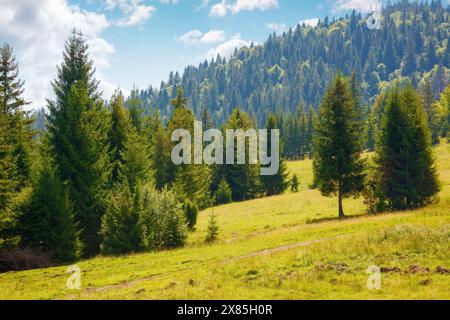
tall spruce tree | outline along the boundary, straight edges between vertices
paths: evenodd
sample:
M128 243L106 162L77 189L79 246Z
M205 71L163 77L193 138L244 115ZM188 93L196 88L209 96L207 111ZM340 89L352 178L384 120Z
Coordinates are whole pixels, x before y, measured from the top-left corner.
M315 129L314 142L314 164L313 162L315 181L324 196L338 195L339 218L345 217L341 199L348 196L357 195L363 190L364 172L364 161L360 158L364 148L364 140L361 134L365 124L361 121L360 109L356 105L348 79L338 74L326 92L323 103L319 110L319 114Z
M235 159L234 164L229 164L225 166L225 177L232 190L232 196L234 201L241 201L255 198L260 190L259 166L249 163L248 158L249 144L247 140L245 144L246 152L246 164L237 164L237 158L238 154L237 149L237 140L234 144L235 149L234 151ZM248 114L238 109L235 109L226 124L226 129L238 130L241 129L245 131L252 128L252 124Z
M10 165L14 166L13 179L17 182L15 191L19 191L23 187L30 181L31 175L32 158L31 154L33 133L30 127L33 121L28 118L23 108L30 103L23 98L24 88L24 82L19 79L19 68L12 49L8 44L4 44L0 49L0 112L3 119L2 124L6 131L4 135L5 142L10 146L10 153L12 162Z
M161 190L170 183L171 174L169 169L171 166L171 143L167 131L157 113L155 116L155 129L151 136L151 167L154 173L155 183L157 190Z
M58 68L58 77L52 84L56 100L47 102L50 113L48 119L49 140L50 148L61 180L68 183L69 196L73 203L77 221L81 230L81 239L84 245L84 256L92 256L99 252L100 239L99 234L101 219L105 209L106 190L109 184L111 166L108 153L108 141L109 121L106 110L101 101L101 95L98 89L98 82L94 77L93 61L88 58L88 47L81 33L77 31L73 31L65 47L63 64Z
M176 165L170 160L168 173L170 184L178 191L185 208L187 208L186 201L190 200L200 208L205 208L210 204L211 200L209 189L211 178L211 173L208 166L200 164L194 164L194 148L192 145L191 152L191 165ZM187 106L188 101L184 96L182 88L180 86L176 98L171 101L174 108L173 114L167 126L169 140L173 132L178 129L184 129L189 131L192 137L194 137L194 124L195 118L194 114ZM170 145L175 146L175 142Z
M279 167L279 171L275 175L267 176L261 176L262 186L266 195L269 196L278 195L284 193L288 186L287 175L288 177L286 165L284 159L280 158ZM275 115L271 113L268 118L266 125L266 129L268 130L267 144L267 148L268 152L272 149L271 130L277 129L277 123ZM282 152L280 151L280 157Z
M429 129L431 133L432 137L432 144L435 145L440 142L439 137L439 133L438 116L437 111L434 107L435 97L436 96L433 91L433 87L430 79L426 77L422 90L422 97L424 106L427 116Z
M5 43L0 49L0 249L16 247L19 244L20 238L17 231L17 212L13 212L9 207L14 198L19 196L21 191L29 184L31 177L31 160L32 132L30 128L31 121L27 118L27 114L23 109L28 103L22 98L24 82L19 79L19 69L11 47Z
M130 125L129 131L125 133L123 144L119 149L120 161L118 161L118 167L117 180L109 199L105 214L102 219L101 235L102 237L101 252L108 254L122 254L134 252L138 252L141 248L141 229L139 221L139 217L142 211L141 193L142 186L149 183L151 176L150 171L151 167L147 144L143 137L139 135L136 129Z
M316 113L313 107L311 106L310 105L308 112L307 127L306 132L305 145L305 149L308 155L309 159L313 159L313 153L312 146L314 131L314 124L316 120Z
M7 132L7 126L5 116L2 114L0 114L0 212L4 211L9 200L13 196L15 189L16 191L17 180L15 180L13 175L14 173L15 167L12 155L12 147L8 141Z
M13 178L13 169L14 171L13 162L11 156L11 146L8 144L8 140L6 136L6 128L4 115L0 114L0 250L12 248L18 245L20 238L15 227L17 222L16 215L12 212L11 212L7 206L15 191L17 182Z
M111 162L113 166L112 173L113 184L118 181L118 174L120 165L123 163L122 153L124 149L125 142L129 134L133 129L128 112L124 105L124 99L122 93L117 90L111 99L111 127L109 133L109 142Z
M393 88L389 94L377 146L376 160L378 176L378 190L379 198L378 209L401 210L420 207L430 202L439 190L439 186L431 146L431 134L429 129L427 116L421 98L408 83L403 90L398 85Z
M119 180L122 185L128 186L132 195L136 192L139 184L142 183L146 184L150 182L151 176L151 164L148 151L148 147L146 141L133 129L128 134L121 154L122 162L119 166Z

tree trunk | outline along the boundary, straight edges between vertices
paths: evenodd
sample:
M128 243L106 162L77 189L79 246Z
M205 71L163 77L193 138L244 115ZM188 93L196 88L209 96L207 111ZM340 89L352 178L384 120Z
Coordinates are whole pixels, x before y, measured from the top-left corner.
M343 210L342 199L343 197L342 192L342 188L340 184L339 187L338 195L339 207L339 217L340 219L345 217L345 215Z

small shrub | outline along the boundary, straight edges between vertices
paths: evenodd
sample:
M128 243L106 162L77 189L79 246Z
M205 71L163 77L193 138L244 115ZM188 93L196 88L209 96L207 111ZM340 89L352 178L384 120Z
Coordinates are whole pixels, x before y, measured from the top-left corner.
M185 244L187 237L187 227L186 218L182 206L177 197L172 191L165 189L159 192L150 187L146 187L142 190L143 208L140 218L140 224L142 228L142 244L143 248L148 250L157 249L168 249L181 247Z
M219 231L219 227L218 227L214 212L212 212L210 218L209 225L208 223L207 235L205 241L208 243L212 243L216 241L218 236Z
M299 190L299 183L298 178L296 174L294 174L292 178L290 184L292 193L293 192L298 192Z

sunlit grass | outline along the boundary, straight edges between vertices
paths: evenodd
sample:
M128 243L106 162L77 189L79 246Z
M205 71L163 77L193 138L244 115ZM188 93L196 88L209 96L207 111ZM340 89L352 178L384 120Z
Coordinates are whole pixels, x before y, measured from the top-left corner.
M0 299L346 299L450 299L450 274L442 274L436 271L437 266L450 270L450 145L441 145L436 150L442 186L439 202L420 210L371 216L367 216L361 199L346 199L344 203L346 214L353 216L345 221L331 220L337 216L337 200L322 197L318 191L309 189L312 179L312 163L308 160L288 163L289 170L298 174L301 184L300 192L217 207L201 212L196 230L190 234L188 246L179 250L115 257L101 257L78 263L82 271L82 291L71 291L66 288L66 267L4 274L0 275ZM382 289L378 291L368 290L366 269L372 265L393 269L397 271L382 274ZM220 232L218 242L207 246L204 241L208 219L212 209L217 216Z

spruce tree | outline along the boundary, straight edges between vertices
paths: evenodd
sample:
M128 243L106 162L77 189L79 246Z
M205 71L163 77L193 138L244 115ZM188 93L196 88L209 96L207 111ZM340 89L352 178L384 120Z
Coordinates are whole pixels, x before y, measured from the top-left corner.
M191 154L191 165L175 165L171 160L168 165L168 177L169 182L173 187L178 189L180 196L184 195L186 200L190 200L196 204L201 209L206 208L210 203L210 194L209 189L211 181L211 175L210 168L205 165L198 165L194 164L194 149L192 145ZM179 88L176 98L171 101L174 110L167 126L169 140L173 132L178 129L184 129L189 131L192 137L194 137L194 125L195 117L193 113L187 106L188 101L184 96L182 88ZM171 145L173 147L178 143L172 142Z
M126 254L140 251L141 247L141 230L139 220L142 210L142 204L139 191L131 192L127 185L120 185L113 193L111 197L105 214L102 218L102 225L101 232L102 238L101 251L105 254Z
M2 118L2 125L5 129L4 138L4 143L9 144L12 163L9 164L15 167L12 178L17 182L15 191L19 191L23 187L27 185L31 178L32 148L33 143L32 141L33 133L30 127L33 121L27 117L28 113L24 111L24 107L30 103L23 98L24 88L24 82L19 79L19 68L12 49L8 44L4 44L0 49L0 113Z
M32 189L29 204L24 209L19 222L22 239L22 245L33 248L40 248L49 253L55 261L63 263L76 261L80 256L82 247L77 229L73 210L73 206L68 196L67 188L59 179L51 160L45 155L36 178L32 185Z
M375 133L375 125L372 112L371 114L370 112L368 119L367 120L367 141L366 148L370 151L374 151L375 149L376 134Z
M170 171L171 165L171 146L170 139L166 130L158 116L156 122L155 131L151 137L151 167L154 173L155 185L158 190L161 190L170 183L171 178L172 174Z
M68 183L69 196L73 203L77 221L81 230L81 239L84 245L84 256L91 256L99 253L100 239L99 234L102 216L105 210L106 191L109 185L111 168L108 152L108 142L109 120L98 90L98 82L94 77L95 70L91 61L88 56L88 47L81 33L74 30L65 47L63 64L58 68L58 77L52 84L56 99L48 102L49 112L49 144L61 180Z
M118 137L115 151L118 151L117 168L117 180L107 206L105 214L102 219L102 223L101 234L102 238L101 251L106 254L122 254L134 252L138 252L141 248L141 236L142 236L139 218L142 211L142 204L141 200L142 186L148 184L151 179L151 164L148 151L149 149L146 142L142 136L140 136L135 128L128 119L126 111L120 102L113 108L113 123L115 122L119 131L126 128L121 135L116 135L112 132L112 137Z
M275 175L261 176L262 186L266 195L269 196L278 195L284 193L288 186L287 178L288 174L286 172L287 170L285 160L281 158L279 160L279 170ZM267 150L269 153L272 149L271 130L277 130L277 123L275 115L271 113L268 118L266 125L266 130L268 130L267 145ZM306 121L302 124L306 126ZM280 158L282 152L280 149ZM305 120L307 118L303 116Z
M431 134L429 129L427 116L421 99L411 86L409 83L403 90L397 84L389 94L377 147L376 163L377 169L379 202L377 206L379 211L384 209L395 210L403 210L423 206L430 202L439 190L439 186L431 146Z
M109 133L109 138L110 156L113 167L112 172L112 180L114 183L118 181L118 174L120 165L123 164L122 154L127 137L133 129L128 112L129 111L125 109L123 96L120 91L116 91L111 100L111 127Z
M119 166L119 182L124 185L129 187L131 193L134 194L137 190L139 183L143 183L146 184L150 182L151 176L151 164L148 152L148 146L142 137L133 129L132 131L128 133L125 143L121 152L122 163Z
M433 108L434 103L435 99L431 82L429 78L427 78L424 85L422 89L422 97L424 105L425 110L427 115L428 126L432 136L432 144L435 145L439 143L439 137L438 116L435 108Z
M0 212L4 211L9 200L13 195L16 189L17 181L13 176L15 169L15 167L12 155L12 147L8 141L6 120L4 115L0 114Z
M208 225L206 239L205 238L206 243L212 243L216 241L219 233L219 228L217 224L216 217L214 213L214 211L212 211Z
M307 127L306 131L305 144L306 148L305 150L308 154L309 159L313 159L313 153L312 146L314 131L314 124L316 120L316 113L313 107L311 105L308 111Z
M323 103L319 110L319 115L316 123L314 139L314 171L315 181L324 196L338 195L339 217L345 217L342 205L342 199L351 195L356 196L363 190L364 172L364 161L360 158L364 148L364 140L361 134L365 125L361 120L360 109L356 105L348 79L338 74L326 92Z
M17 198L30 182L31 176L31 162L32 132L30 128L31 121L27 118L27 114L23 109L28 103L22 98L24 82L19 79L19 69L11 47L5 43L0 49L0 249L9 248L13 248L19 244L20 238L17 229L17 219L18 213L11 210L11 202Z
M436 165L432 147L433 135L428 125L427 119L427 115L421 102L420 97L409 82L403 92L402 98L407 107L408 114L411 118L411 130L412 134L411 139L409 160L412 162L408 169L411 176L411 184L413 188L408 198L409 206L414 208L423 206L430 203L440 190Z
M215 199L216 205L221 205L230 203L232 200L232 191L225 179L222 179L219 184L217 190L215 194Z
M256 197L260 189L260 179L259 175L260 171L258 166L254 164L249 164L248 157L249 145L246 141L246 156L247 154L246 164L237 164L237 144L235 140L235 164L225 166L225 172L226 179L232 190L232 196L234 201L242 201L251 199ZM249 116L244 112L238 109L235 109L226 124L226 129L231 129L236 130L241 129L245 131L252 128L252 125Z
M14 164L11 157L11 147L7 141L6 132L5 117L0 113L0 250L16 247L19 243L20 239L16 229L17 219L16 215L10 211L7 205L13 197L17 183L13 178Z

